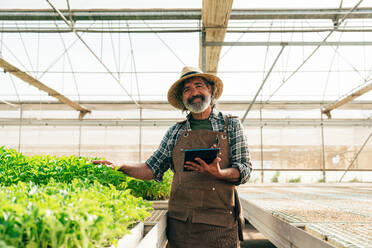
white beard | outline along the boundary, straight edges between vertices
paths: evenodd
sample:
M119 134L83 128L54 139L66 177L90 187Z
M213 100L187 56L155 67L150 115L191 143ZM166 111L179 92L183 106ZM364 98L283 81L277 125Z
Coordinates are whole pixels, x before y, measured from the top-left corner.
M211 103L211 97L210 95L206 95L204 101L203 98L200 102L194 103L188 103L186 99L186 101L183 101L184 106L191 112L194 113L201 113L205 111L209 106Z

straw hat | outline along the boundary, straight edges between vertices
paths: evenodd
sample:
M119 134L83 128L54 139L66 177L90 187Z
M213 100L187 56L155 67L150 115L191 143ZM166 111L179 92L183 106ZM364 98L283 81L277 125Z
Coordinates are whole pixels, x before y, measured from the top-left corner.
M221 79L213 74L203 73L200 69L186 66L182 70L180 78L171 86L168 92L168 100L171 105L176 108L183 110L184 106L182 102L182 96L178 96L179 89L182 85L182 82L187 79L193 77L201 77L205 79L211 84L213 85L214 89L214 98L217 99L221 96L223 89L223 84Z

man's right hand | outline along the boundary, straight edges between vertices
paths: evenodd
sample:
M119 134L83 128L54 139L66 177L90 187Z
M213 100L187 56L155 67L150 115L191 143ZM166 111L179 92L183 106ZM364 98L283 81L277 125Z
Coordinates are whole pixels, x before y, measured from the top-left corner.
M153 174L152 170L148 167L146 163L144 163L133 165L124 164L120 165L114 163L106 160L92 160L91 162L95 164L102 164L114 169L118 168L120 172L125 173L125 174L138 179L149 180L153 179Z
M109 161L105 160L92 160L91 162L94 164L102 164L106 165L106 166L111 168L114 169L118 166L113 163Z

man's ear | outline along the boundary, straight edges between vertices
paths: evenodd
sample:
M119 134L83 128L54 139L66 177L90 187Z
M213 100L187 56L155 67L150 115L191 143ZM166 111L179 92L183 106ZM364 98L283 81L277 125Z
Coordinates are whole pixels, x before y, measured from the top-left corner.
M211 96L213 96L213 92L214 94L213 90L213 86L212 85L208 83L208 88Z

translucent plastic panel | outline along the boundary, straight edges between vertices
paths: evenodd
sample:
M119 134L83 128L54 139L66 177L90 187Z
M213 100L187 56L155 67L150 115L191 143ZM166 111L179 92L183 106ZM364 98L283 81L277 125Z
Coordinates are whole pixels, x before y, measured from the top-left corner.
M372 138L371 136L367 142L367 140L372 131L370 127L353 127L345 128L327 127L324 129L325 145L325 152L326 168L335 169L343 169L348 168L351 164L353 162L351 169L355 168L360 169L372 169ZM365 145L362 149L362 147L365 143Z
M287 127L279 128L265 127L263 130L263 158L264 168L313 168L311 169L321 168L322 161L321 148L321 137L320 128L304 127Z

